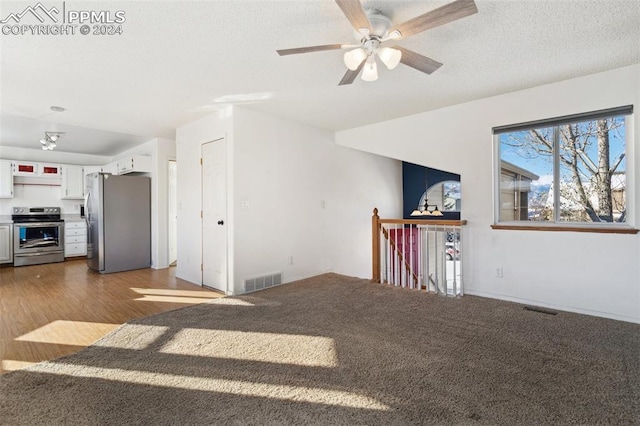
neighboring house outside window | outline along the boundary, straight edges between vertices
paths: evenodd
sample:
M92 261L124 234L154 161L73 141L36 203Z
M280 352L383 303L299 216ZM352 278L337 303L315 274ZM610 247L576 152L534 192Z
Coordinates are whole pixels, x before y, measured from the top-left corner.
M533 222L537 225L544 224L577 224L591 226L598 224L625 224L627 220L627 165L626 158L627 120L633 110L632 105L608 110L494 128L498 169L496 173L496 223L516 223Z
M539 216L542 212L540 208L536 208L533 204L530 210L529 199L529 195L531 191L531 182L539 180L539 176L506 161L501 160L500 181L500 221L531 220L539 220Z

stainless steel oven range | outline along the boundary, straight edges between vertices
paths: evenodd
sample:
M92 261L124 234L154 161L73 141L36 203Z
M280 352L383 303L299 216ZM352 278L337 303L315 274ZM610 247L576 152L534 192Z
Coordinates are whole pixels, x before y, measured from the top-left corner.
M12 217L14 224L14 266L23 266L64 261L64 222L61 218L60 207L14 207Z

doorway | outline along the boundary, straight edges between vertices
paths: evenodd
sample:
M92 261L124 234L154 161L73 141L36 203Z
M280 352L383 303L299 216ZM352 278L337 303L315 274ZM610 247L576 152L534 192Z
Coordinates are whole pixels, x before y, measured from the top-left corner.
M226 143L225 138L202 144L202 277L203 286L209 287L227 293L228 289L227 282L227 232L226 215L227 201L226 178Z
M169 160L168 163L168 262L170 266L176 266L177 262L177 164L175 160Z

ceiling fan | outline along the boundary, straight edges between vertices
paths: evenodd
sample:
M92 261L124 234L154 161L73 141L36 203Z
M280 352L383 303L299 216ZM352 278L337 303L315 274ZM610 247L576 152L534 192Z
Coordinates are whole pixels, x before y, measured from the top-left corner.
M427 74L431 74L440 67L442 63L397 45L390 47L382 46L388 42L397 41L427 30L462 18L477 13L477 9L474 0L457 0L398 25L394 26L390 19L377 10L365 11L359 0L335 0L337 4L350 22L354 30L354 34L358 42L354 44L335 44L276 50L280 56L329 50L346 49L351 49L344 54L344 62L348 69L338 85L351 84L362 70L362 79L366 81L374 81L378 79L376 55L387 68L392 69L401 63Z

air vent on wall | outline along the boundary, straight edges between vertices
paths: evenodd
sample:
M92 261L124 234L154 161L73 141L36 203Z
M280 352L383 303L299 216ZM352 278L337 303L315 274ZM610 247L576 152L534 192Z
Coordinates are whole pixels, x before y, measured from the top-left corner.
M244 280L244 287L245 293L259 290L275 286L282 284L282 272L271 274Z

